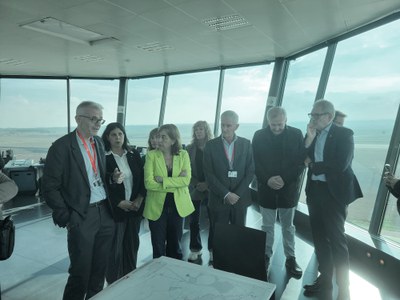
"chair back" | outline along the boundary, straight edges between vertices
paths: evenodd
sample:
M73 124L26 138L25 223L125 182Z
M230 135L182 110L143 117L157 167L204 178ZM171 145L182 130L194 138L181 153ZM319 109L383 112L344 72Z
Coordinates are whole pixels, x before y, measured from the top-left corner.
M265 262L265 253L266 233L263 231L237 225L216 223L215 228L213 244L213 264L214 268L261 280L266 281L267 277Z

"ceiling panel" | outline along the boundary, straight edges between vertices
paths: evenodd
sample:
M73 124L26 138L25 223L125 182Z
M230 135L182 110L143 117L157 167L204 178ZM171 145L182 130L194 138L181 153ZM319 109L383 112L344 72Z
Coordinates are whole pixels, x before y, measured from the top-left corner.
M280 57L289 56L400 10L400 0L254 0L250 1L236 0L44 0L0 0L0 75L57 76L84 77L129 77L142 76L267 61ZM106 37L115 37L117 41L90 46L22 28L19 25L33 20L50 17L102 34ZM236 15L243 17L249 24L244 27L234 29L217 31L201 22L205 19L229 16Z

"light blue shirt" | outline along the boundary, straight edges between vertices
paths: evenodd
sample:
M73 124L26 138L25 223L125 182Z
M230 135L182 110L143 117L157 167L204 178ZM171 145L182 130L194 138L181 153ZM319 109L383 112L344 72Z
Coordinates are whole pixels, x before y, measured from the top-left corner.
M229 144L221 135L225 151L229 164L229 169L232 170L233 170L234 154L234 150L235 142L237 139L237 138L236 134L232 142Z
M100 171L98 167L98 162L97 158L95 161L97 172L97 176L94 172L91 162L87 153L84 145L77 133L76 135L77 141L84 159L85 167L87 173L90 186L90 203L94 203L106 199L106 193L104 187L104 183L103 183L100 175ZM86 140L88 148L92 156L94 155L92 145L91 147L90 141Z
M329 125L322 130L320 132L316 138L316 141L314 151L314 162L323 162L324 160L323 154L326 141L329 131L332 125L332 123L329 124ZM316 180L326 182L326 176L325 174L315 175L313 174L311 178L312 180Z

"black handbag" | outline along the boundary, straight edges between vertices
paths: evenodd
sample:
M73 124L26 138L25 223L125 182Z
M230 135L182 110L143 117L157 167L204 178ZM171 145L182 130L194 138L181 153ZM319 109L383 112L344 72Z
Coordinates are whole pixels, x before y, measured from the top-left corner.
M0 220L0 260L5 260L9 258L12 254L14 249L15 239L15 227L10 215L3 220Z

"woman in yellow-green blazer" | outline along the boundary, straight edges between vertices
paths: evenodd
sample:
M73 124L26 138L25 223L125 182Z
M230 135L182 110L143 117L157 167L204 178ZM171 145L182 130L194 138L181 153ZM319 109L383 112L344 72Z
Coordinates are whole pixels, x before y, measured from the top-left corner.
M182 259L182 253L181 240L183 233L183 219L194 211L194 207L191 200L188 187L190 182L191 176L190 159L188 153L182 149L180 135L176 126L172 124L167 124L159 127L158 149L147 152L144 170L145 184L147 191L145 206L143 214L149 221L153 251L153 259L162 256L166 256L178 259Z

